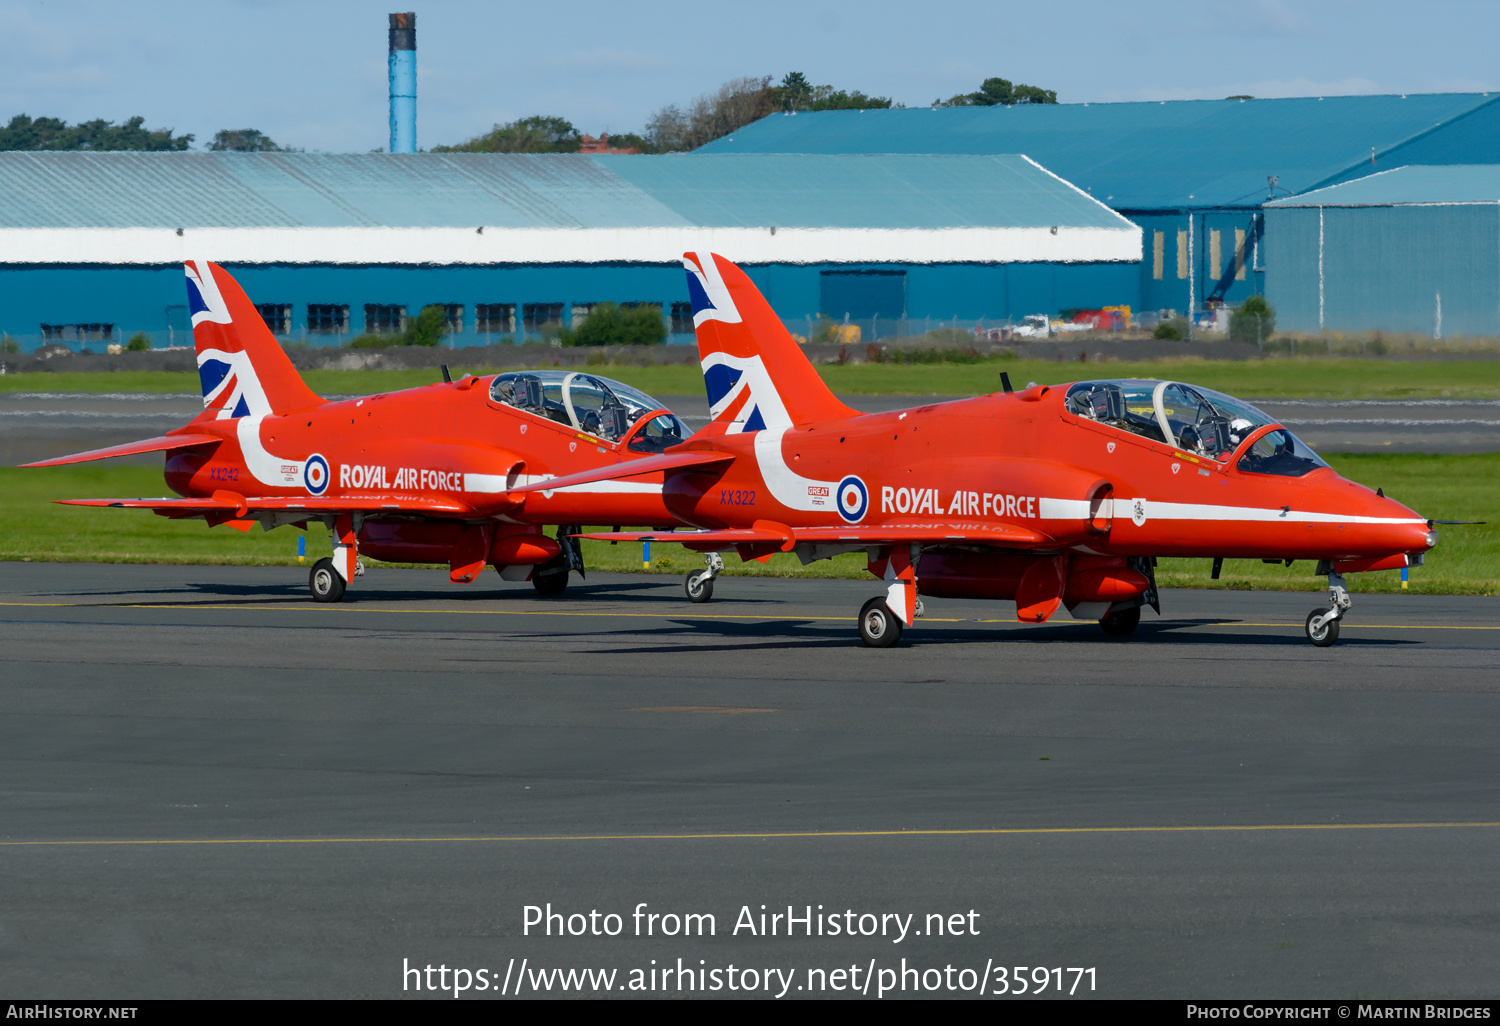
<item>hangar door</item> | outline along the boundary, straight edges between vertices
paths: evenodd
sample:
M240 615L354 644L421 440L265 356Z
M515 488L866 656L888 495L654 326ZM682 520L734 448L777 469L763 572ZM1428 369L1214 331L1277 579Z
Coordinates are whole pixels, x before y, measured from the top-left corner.
M847 316L852 321L862 321L874 318L896 320L906 315L906 272L897 270L821 271L820 288L820 312L841 321Z

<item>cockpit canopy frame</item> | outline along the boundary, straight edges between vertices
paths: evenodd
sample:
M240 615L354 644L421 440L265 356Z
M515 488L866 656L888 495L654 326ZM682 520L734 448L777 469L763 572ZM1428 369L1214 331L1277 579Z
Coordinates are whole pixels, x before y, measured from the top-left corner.
M1241 472L1298 477L1328 465L1308 446L1263 411L1249 403L1210 389L1181 382L1149 379L1114 379L1079 382L1068 387L1063 406L1068 413L1226 464L1239 454L1235 465Z
M531 370L496 374L490 385L490 399L615 444L625 441L631 451L656 454L686 439L689 433L681 421L652 396L616 380L581 371ZM646 424L636 427L643 416L649 418Z

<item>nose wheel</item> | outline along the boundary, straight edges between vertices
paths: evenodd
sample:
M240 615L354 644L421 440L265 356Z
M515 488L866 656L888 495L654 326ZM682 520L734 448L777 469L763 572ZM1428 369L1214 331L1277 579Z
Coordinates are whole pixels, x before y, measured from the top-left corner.
M1316 647L1329 647L1338 640L1341 618L1352 606L1352 600L1349 595L1344 578L1333 570L1330 564L1324 563L1318 568L1327 574L1331 606L1313 610L1308 616L1305 625L1306 637Z
M686 575L684 586L687 597L694 603L705 603L711 600L713 594L714 582L724 565L719 553L705 553L707 566L703 569L691 572Z
M1333 645L1339 637L1339 620L1333 608L1324 607L1312 611L1307 618L1305 628L1308 639L1314 646L1325 647Z

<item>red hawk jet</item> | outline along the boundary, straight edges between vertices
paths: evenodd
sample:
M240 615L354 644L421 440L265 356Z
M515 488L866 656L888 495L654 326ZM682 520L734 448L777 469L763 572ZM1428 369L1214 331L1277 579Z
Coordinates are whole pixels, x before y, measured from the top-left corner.
M1317 646L1333 644L1350 603L1345 574L1418 565L1437 539L1431 522L1382 494L1340 477L1288 430L1246 402L1186 383L1145 380L1102 380L1011 390L975 398L862 416L834 398L746 274L721 256L688 253L684 260L713 421L686 442L638 463L571 475L549 486L627 479L636 474L665 471L665 507L699 533L610 532L584 538L675 540L702 552L735 549L745 559L792 551L806 563L849 551L866 551L870 571L889 585L859 611L859 636L870 647L892 646L921 610L920 595L1014 600L1020 622L1044 623L1063 605L1077 619L1097 619L1107 634L1130 634L1147 603L1159 611L1153 568L1158 556L1314 560L1329 583L1330 603L1307 616L1306 635ZM688 575L688 596L700 601L712 593L714 567Z
M597 375L558 371L527 371L454 381L344 401L326 401L308 389L240 286L219 266L202 260L186 264L187 286L204 406L201 416L164 436L29 464L40 468L139 453L164 452L166 484L182 498L66 500L66 504L148 509L169 518L198 518L244 530L325 522L333 534L334 556L318 560L310 572L310 590L317 601L338 601L362 568L360 552L381 560L448 564L453 582L471 582L490 564L507 580L531 580L539 594L556 596L566 588L570 570L584 571L575 528L547 537L540 526L592 523L674 525L662 502L660 471L626 481L602 481L524 494L515 489L557 476L659 454L687 437L681 423L657 401L633 388Z

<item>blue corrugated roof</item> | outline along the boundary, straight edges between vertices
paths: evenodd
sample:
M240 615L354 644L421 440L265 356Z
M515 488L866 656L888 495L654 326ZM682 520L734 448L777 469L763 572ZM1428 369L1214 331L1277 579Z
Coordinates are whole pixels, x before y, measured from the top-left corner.
M697 154L771 153L1023 153L1117 209L1129 211L1260 205L1268 195L1267 176L1278 175L1280 189L1298 193L1368 171L1373 151L1378 163L1500 162L1500 95L1472 93L1256 100L1186 101L865 110L772 115L702 148ZM1423 146L1441 154L1421 156Z
M1500 203L1500 165L1407 166L1266 204L1271 207L1341 206L1379 206L1413 204L1437 204Z
M196 154L0 152L0 228L225 227L467 227L481 225L508 228L758 227L781 226L791 228L1126 227L1129 223L1025 158L1012 155L831 155L617 156L473 154L365 155L200 153Z

